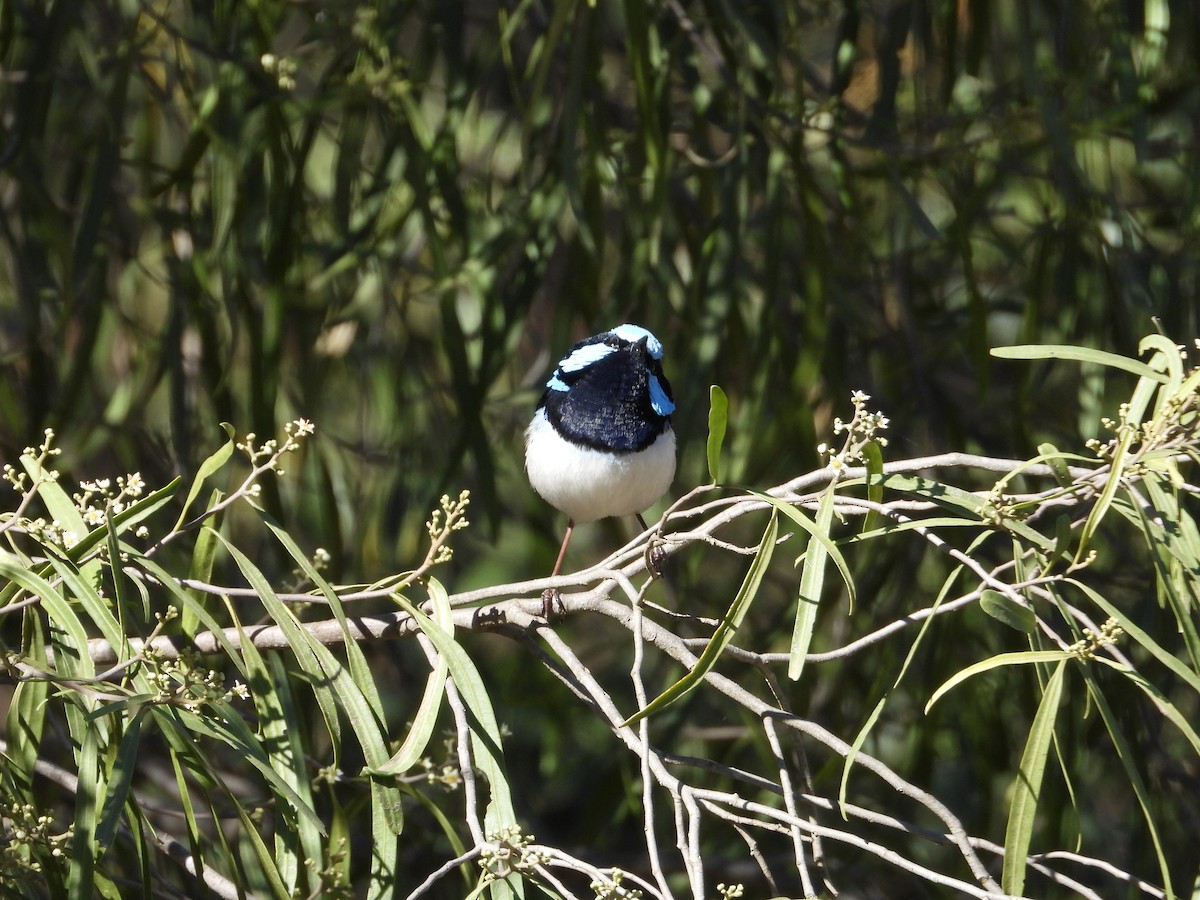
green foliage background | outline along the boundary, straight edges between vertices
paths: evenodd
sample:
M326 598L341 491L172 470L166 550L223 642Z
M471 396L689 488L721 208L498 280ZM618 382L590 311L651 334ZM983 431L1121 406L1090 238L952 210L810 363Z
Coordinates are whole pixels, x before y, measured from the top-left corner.
M0 1L0 454L8 463L52 426L66 451L60 466L78 479L139 470L153 486L188 475L224 440L219 421L266 437L300 415L320 429L288 477L267 485L266 507L305 548L327 547L337 581L365 581L412 567L425 551L425 522L442 492L473 491L473 522L443 578L455 589L531 578L550 569L562 521L530 491L522 475L522 432L551 363L572 341L626 320L648 325L665 343L682 447L677 492L704 482L708 385L721 384L731 398L727 480L764 488L817 466L816 448L857 387L891 417L892 456L953 450L1030 457L1041 440L1078 450L1129 389L1093 366L998 361L988 349L1009 343L1070 343L1130 354L1154 324L1179 341L1200 334L1200 13L1192 0L1125 2L735 2L311 2ZM499 641L477 641L512 730L513 779L529 789L531 832L569 844L596 838L619 850L631 810L613 805L634 775L573 741L592 726L573 711L546 708L544 675ZM1032 697L998 681L977 685L979 720L894 717L872 752L901 759L972 823L1004 822L1003 791L1032 716ZM793 699L805 716L861 724L897 663L882 653L875 672L833 664ZM913 583L936 592L946 563L900 555L862 560L860 591L880 617L904 614ZM1112 833L1112 860L1150 877L1155 870L1130 798L1118 795L1092 819L1075 822L1060 784L1058 835ZM718 616L742 577L694 554L678 561L666 602ZM993 629L963 629L921 662L932 684L1005 645ZM1184 765L1129 708L1157 792L1199 791L1195 762ZM747 626L756 646L785 646L795 585L776 577ZM418 696L424 658L411 646L368 649L375 670L396 681L395 709ZM231 519L224 530L268 575L285 579L294 563L248 519ZM630 535L626 523L603 523L577 535L572 563L598 559ZM1112 589L1136 605L1145 585L1122 577L1140 550L1110 547ZM1162 810L1175 841L1200 829L1194 811ZM1113 773L1100 764L1074 790L1100 792Z

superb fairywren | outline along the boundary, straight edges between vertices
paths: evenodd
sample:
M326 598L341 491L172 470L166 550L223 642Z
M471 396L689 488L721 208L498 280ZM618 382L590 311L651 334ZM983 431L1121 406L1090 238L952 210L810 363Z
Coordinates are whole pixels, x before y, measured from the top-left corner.
M674 405L670 385L662 370L663 345L651 332L637 325L624 324L578 343L560 360L548 382L526 434L526 470L533 488L550 504L568 515L568 526L552 575L558 575L575 525L607 517L636 514L644 530L646 526L640 513L659 499L671 485L676 467L676 439L670 423ZM548 612L551 601L544 597Z

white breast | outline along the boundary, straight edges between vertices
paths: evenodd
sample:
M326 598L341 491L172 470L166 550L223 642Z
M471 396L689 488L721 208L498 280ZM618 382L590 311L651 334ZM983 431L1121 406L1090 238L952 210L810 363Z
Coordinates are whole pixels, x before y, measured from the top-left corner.
M643 511L657 501L670 487L676 468L676 438L670 427L647 448L635 453L616 455L576 445L560 436L546 418L544 411L539 409L526 432L526 469L531 484L544 499L578 524L606 517L629 515Z

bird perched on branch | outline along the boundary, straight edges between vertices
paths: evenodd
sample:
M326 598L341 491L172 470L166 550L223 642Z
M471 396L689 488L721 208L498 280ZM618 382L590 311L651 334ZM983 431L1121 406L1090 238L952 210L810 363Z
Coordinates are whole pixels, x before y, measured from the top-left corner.
M644 530L647 526L640 513L659 499L671 485L676 467L676 441L670 418L675 408L669 383L662 370L663 345L651 332L637 325L624 324L578 343L560 360L549 380L526 433L526 469L530 482L539 495L568 516L567 528L552 575L558 575L575 525L607 517L635 514ZM551 589L543 598L547 615L557 593Z

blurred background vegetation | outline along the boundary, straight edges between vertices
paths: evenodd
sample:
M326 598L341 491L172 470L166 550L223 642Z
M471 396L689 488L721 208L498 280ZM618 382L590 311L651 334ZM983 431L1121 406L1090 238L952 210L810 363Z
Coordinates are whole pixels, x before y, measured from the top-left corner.
M1130 387L1090 366L998 362L987 350L1010 342L1071 343L1130 354L1154 326L1181 342L1200 333L1200 10L1192 0L793 0L307 2L303 0L0 0L0 454L7 463L51 426L65 450L60 466L77 480L139 470L153 486L190 473L224 440L219 421L266 437L301 415L319 431L264 503L305 547L329 549L336 580L369 580L414 566L424 553L425 522L441 493L471 489L473 522L443 578L452 591L547 573L564 523L524 482L522 432L550 367L571 342L626 320L649 326L665 343L682 450L675 494L703 481L708 385L721 384L731 398L728 480L764 488L817 466L815 448L858 388L891 418L891 457L955 450L1026 457L1044 440L1079 451ZM545 675L504 641L474 638L514 733L509 762L537 837L620 849L622 828L639 828L633 808L613 806L636 775L585 740L594 723L566 701L548 710ZM977 721L894 713L871 750L955 802L970 827L994 834L1036 696L1036 684L979 680ZM799 712L854 734L904 654L865 672L857 662L811 670L792 701ZM912 554L856 560L868 614L882 621L914 607L913 586L937 591L947 564ZM1105 834L1113 861L1152 878L1156 870L1131 798L1119 792L1080 819L1064 805L1054 841ZM676 561L667 602L719 615L743 574L695 552ZM921 663L931 683L1004 646L1005 638L966 616ZM747 644L785 649L796 583L781 571L748 626ZM1198 790L1195 765L1181 769L1131 707L1130 723L1158 791ZM628 522L582 528L567 565L597 560L632 534ZM402 722L406 677L426 665L416 647L371 648L379 672L394 672ZM263 539L257 564L283 578L292 564ZM595 635L594 665L628 666L624 653ZM1114 772L1098 761L1074 789L1100 791ZM1167 829L1176 841L1200 831L1194 811ZM246 549L261 535L231 519L225 526ZM830 635L859 625L839 614L818 625ZM681 711L680 729L705 717L696 707ZM1139 562L1117 558L1113 585ZM1130 578L1124 594L1135 605L1144 585Z

